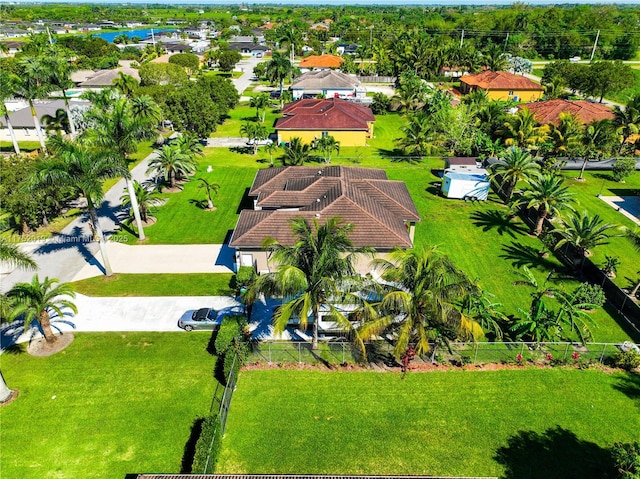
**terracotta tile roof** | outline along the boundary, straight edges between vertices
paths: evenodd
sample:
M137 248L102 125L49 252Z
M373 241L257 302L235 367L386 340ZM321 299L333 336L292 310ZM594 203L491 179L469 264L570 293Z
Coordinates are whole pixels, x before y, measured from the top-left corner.
M299 65L300 68L339 68L344 61L344 59L338 56L327 54L321 55L312 55L302 59Z
M557 124L561 113L568 112L576 116L579 120L585 124L604 119L613 119L614 115L610 107L600 103L595 103L584 100L574 100L555 99L528 103L517 106L519 109L528 108L531 113L533 113L537 121L542 124Z
M476 74L460 76L460 81L471 86L476 86L482 89L489 90L543 90L543 87L522 75L516 75L508 72L502 71L495 72L487 70Z
M302 99L286 105L282 112L284 116L276 121L275 130L363 130L367 132L370 128L368 123L376 121L374 115L368 107L344 100L333 98L329 99Z
M310 221L316 218L319 222L338 215L344 222L356 225L350 237L356 247L371 246L381 249L387 249L395 246L413 247L404 222L421 220L404 182L387 180L385 171L380 169L334 166L319 167L287 167L263 169L258 172L248 195L257 197L257 206L268 209L242 211L230 243L232 247L259 248L265 237L272 237L286 245L292 245L293 239L290 228L290 221L295 218L302 217ZM276 208L291 208L286 210Z

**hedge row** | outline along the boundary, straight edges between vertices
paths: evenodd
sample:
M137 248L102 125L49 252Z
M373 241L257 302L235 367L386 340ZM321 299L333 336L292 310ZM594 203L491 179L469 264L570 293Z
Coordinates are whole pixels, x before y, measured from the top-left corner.
M200 436L196 444L192 468L192 473L198 474L201 473L213 473L218 460L221 448L221 429L218 415L211 415L206 417L203 422ZM207 467L207 459L210 453L210 461ZM211 451L208 450L211 446ZM208 469L205 471L205 467Z
M246 335L247 319L243 316L231 316L223 319L214 342L214 348L217 359L214 373L219 382L226 385L231 374L232 366L237 375L237 373L249 354ZM238 359L234 362L236 355Z

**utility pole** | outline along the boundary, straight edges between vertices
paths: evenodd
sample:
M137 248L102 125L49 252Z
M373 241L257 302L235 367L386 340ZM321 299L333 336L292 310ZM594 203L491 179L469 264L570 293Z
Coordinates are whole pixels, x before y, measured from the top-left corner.
M590 60L590 64L593 60L599 38L600 30L598 30L597 33L593 48L591 53Z
M460 44L460 48L462 48L463 44L464 36L464 29L462 29L461 34Z

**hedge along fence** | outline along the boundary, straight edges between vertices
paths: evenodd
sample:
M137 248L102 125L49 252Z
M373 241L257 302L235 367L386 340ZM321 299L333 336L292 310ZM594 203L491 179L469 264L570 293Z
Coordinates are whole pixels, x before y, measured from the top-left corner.
M229 316L224 318L216 336L214 344L214 351L218 358L215 366L214 375L222 384L227 385L232 369L237 373L241 367L245 362L249 352L248 343L249 335L247 331L247 317L238 315L236 316Z
M222 430L218 414L206 416L203 421L200 436L196 444L194 458L192 467L192 471L205 471L205 469L214 470L220 453L221 448Z

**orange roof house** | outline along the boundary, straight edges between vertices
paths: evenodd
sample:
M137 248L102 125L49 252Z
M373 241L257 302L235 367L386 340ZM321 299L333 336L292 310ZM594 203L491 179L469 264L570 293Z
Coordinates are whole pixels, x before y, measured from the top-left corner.
M302 59L299 65L301 69L307 68L308 69L316 68L314 69L335 69L339 68L344 61L344 59L338 56L326 54L321 55L312 55Z
M365 146L367 138L372 137L375 118L371 110L367 107L356 103L334 98L328 99L302 99L286 105L283 109L283 117L277 120L275 126L278 137L278 142L287 142L296 137L300 138L303 143L310 144L315 139L325 135L331 135L343 146Z
M465 75L460 78L461 86L460 90L464 94L477 90L484 90L489 98L493 100L503 100L526 101L526 102L535 101L541 98L544 90L542 86L523 76L503 71L494 72L488 70L477 74Z
M536 121L542 124L558 124L558 120L561 113L568 112L577 117L582 123L586 124L605 119L613 119L614 115L610 107L600 103L595 103L584 100L574 100L554 99L523 104L518 106L519 109L526 108L535 116Z

